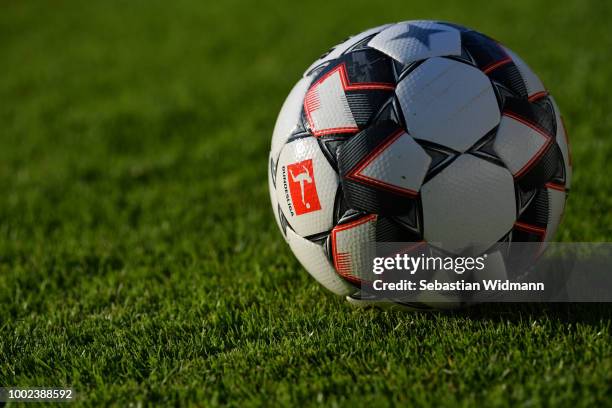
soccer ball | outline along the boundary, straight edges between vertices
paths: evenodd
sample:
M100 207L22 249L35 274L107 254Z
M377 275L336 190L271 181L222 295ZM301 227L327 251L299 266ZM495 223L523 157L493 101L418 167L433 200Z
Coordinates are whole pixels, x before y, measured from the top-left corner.
M571 182L571 161L567 137L557 104L527 64L508 48L477 31L442 21L408 21L373 28L350 38L328 51L309 67L284 101L274 129L269 160L269 188L274 214L284 238L304 268L323 286L355 303L368 303L359 289L358 271L367 267L359 249L371 242L435 242L444 251L458 254L474 245L493 245L499 242L545 242L552 239L560 221Z

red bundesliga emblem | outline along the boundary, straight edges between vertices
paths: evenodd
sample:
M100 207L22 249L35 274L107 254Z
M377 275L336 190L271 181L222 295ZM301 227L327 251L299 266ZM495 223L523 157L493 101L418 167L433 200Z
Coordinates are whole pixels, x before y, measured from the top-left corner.
M320 210L321 207L317 192L316 187L313 169L312 159L308 159L303 161L291 164L287 166L289 188L296 215L300 215L311 212Z

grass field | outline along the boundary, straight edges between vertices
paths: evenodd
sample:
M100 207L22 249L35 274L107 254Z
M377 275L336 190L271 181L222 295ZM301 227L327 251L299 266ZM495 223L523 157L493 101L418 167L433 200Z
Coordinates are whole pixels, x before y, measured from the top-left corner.
M48 2L4 0L0 8L0 254L0 386L73 386L83 406L142 403L212 405L375 405L593 406L612 405L612 307L604 305L485 305L451 313L400 313L356 310L318 286L298 264L280 236L269 207L266 176L267 156L273 124L283 99L310 62L344 37L383 22L432 17L466 24L495 37L522 55L541 77L562 108L572 142L574 165L573 188L558 239L565 241L608 241L612 239L612 122L610 88L612 81L612 2L574 1L453 2L404 1L332 3L153 1Z

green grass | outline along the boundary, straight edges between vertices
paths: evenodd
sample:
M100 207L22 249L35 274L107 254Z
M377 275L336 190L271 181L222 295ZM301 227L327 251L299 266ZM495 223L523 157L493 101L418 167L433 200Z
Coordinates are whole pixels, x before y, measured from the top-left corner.
M421 18L445 19L471 26L495 37L522 55L543 79L563 110L572 142L574 165L573 188L558 239L565 241L603 241L612 239L612 124L610 88L612 81L612 3L601 1L557 1L469 2L386 1L382 7L366 2L304 4L177 1L128 2L28 1L4 0L0 14L0 266L0 386L73 386L84 406L142 403L212 405L382 405L589 406L612 405L612 308L604 305L485 305L451 313L397 313L355 309L317 285L297 263L278 232L269 207L266 176L268 148L275 117L292 84L319 54L348 35L385 22Z

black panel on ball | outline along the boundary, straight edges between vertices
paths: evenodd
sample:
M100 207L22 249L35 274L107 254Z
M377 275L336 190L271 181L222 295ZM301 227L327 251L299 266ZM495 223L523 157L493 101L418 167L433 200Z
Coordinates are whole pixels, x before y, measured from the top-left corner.
M350 208L383 215L404 215L412 212L413 206L418 205L416 197L412 197L386 190L350 177L351 173L373 152L390 137L403 129L392 121L382 121L376 123L348 140L337 149L338 167L340 174L345 198Z
M356 123L359 128L365 128L389 99L389 91L373 90L367 90L362 92L354 91L345 93L349 107Z
M498 43L483 34L473 31L463 31L461 35L462 46L467 50L480 69L484 70L495 65L495 64L508 58L508 56Z
M529 189L543 186L547 182L551 181L557 172L557 165L561 162L560 158L562 157L560 149L556 142L553 140L547 149L535 163L532 167L519 178L518 183L523 189Z
M418 242L422 240L422 236L407 228L393 219L388 217L379 217L376 223L376 242Z
M517 116L534 125L543 131L554 139L556 132L556 119L552 110L546 108L543 102L533 103L525 99L513 98L506 98L504 102L504 112L509 112Z
M417 205L417 199L374 188L349 179L343 179L342 182L344 189L344 196L351 207L362 211L384 215L394 215L399 216L413 212L412 208Z
M492 71L488 74L490 78L495 84L499 84L511 91L518 97L527 98L527 89L520 73L514 62L510 62Z
M398 124L392 121L380 121L371 126L350 138L338 148L337 152L339 168L341 176L345 176L366 157L369 153L373 151L391 135L402 128Z
M313 83L326 74L344 64L346 71L348 81L352 84L369 83L374 83L395 84L395 73L392 58L381 52L371 48L365 48L352 51L346 53L328 63L323 69L316 73Z
M547 226L549 214L549 202L547 190L545 188L536 190L535 195L529 204L519 216L518 221L526 224L533 225L544 228Z
M395 78L393 64L393 60L386 55L376 50L368 48L354 51L346 54L339 58L338 61L345 62L349 81L352 83L395 83Z

